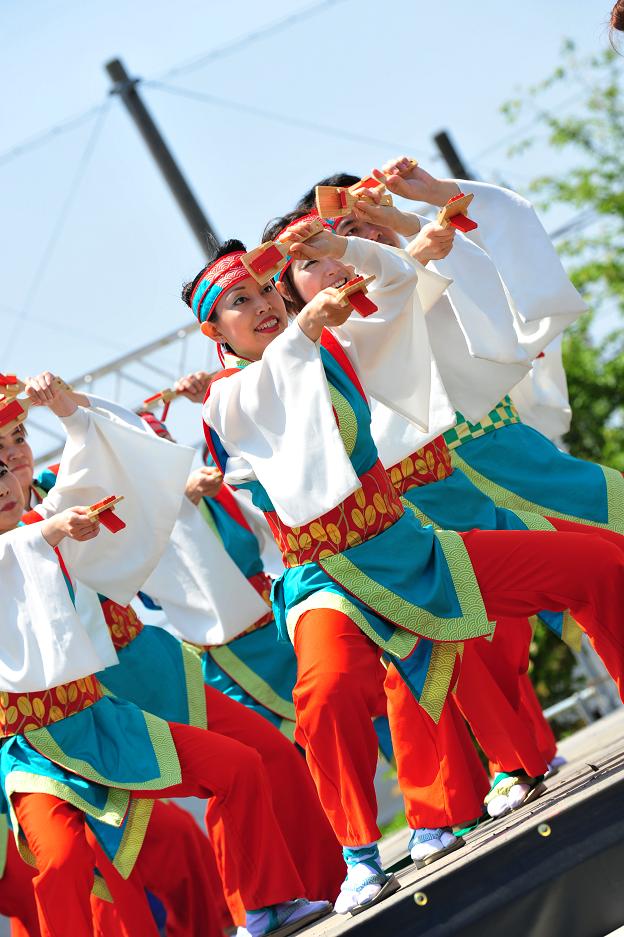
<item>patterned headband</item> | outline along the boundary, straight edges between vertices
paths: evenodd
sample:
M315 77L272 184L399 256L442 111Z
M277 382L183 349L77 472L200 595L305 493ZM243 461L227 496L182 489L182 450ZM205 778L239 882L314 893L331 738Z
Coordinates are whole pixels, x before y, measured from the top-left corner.
M244 255L245 251L236 251L220 258L204 270L200 279L193 290L191 297L191 308L201 324L210 318L221 295L232 287L251 275L241 263L241 259Z
M284 234L289 231L292 227L301 223L315 221L319 219L318 210L314 209L311 212L292 221L288 224L272 239L277 240L282 239ZM285 272L289 267L293 259L291 255L287 255L286 260L284 265L274 279L276 283L281 281ZM332 225L325 219L320 219L325 227L329 230L333 230Z

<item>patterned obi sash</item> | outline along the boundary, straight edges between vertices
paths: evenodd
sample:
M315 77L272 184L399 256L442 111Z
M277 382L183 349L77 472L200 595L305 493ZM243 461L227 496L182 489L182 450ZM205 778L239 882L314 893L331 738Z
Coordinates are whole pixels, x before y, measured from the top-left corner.
M287 567L299 566L338 554L351 547L357 546L387 530L403 515L404 509L399 496L379 459L369 471L360 476L361 487L330 511L306 525L291 528L283 524L275 512L267 512L266 517L275 539L282 552L283 560Z
M131 606L124 607L109 599L100 599L103 614L114 646L116 650L121 650L130 644L142 630L144 626Z
M439 436L432 441L390 468L388 474L395 489L399 495L403 495L413 488L423 486L449 477L453 471L449 449L443 437Z
M14 693L0 692L0 737L5 738L44 727L69 717L91 706L103 697L103 692L97 680L92 675L48 690L29 693Z
M465 419L461 413L457 413L457 424L443 434L449 449L454 449L471 440L504 426L522 422L519 415L509 395L507 395L480 421L476 423L471 423Z

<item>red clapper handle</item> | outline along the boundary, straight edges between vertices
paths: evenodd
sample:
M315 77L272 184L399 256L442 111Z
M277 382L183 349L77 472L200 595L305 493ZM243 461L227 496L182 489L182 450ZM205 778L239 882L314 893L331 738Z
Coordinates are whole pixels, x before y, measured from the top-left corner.
M464 233L471 231L477 228L478 224L467 216L460 213L448 219L450 224L455 228Z
M110 509L101 512L98 516L99 521L112 533L114 534L120 531L126 527L126 524Z
M377 311L378 308L363 291L358 291L348 296L348 300L352 306L362 317L366 317Z

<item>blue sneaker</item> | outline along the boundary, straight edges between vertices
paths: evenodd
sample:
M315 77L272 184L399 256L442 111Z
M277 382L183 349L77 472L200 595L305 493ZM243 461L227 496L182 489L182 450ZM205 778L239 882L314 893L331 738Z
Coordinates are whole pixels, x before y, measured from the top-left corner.
M348 871L334 906L335 913L356 915L378 903L398 890L401 884L394 876L384 873L381 867L377 845L358 848L343 847L343 853Z
M332 912L332 904L328 901L311 901L301 898L246 913L246 929L250 937L286 937Z

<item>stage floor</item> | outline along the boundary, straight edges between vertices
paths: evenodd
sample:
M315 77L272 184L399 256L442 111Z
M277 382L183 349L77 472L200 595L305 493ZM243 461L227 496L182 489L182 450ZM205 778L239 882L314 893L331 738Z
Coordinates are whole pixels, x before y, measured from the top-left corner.
M394 896L356 917L333 915L303 932L306 937L332 937L348 933L358 937L399 937L405 935L488 937L604 937L624 924L624 707L561 742L560 751L569 761L556 776L547 781L547 792L536 801L499 820L484 824L466 837L466 846L421 871L410 865L397 873L402 887ZM408 830L401 830L384 839L380 850L386 868L406 857Z
M505 818L485 824L466 837L466 846L424 870L416 870L411 864L397 873L402 886L399 892L375 908L356 917L333 915L301 933L308 937L335 937L346 933L359 937L504 937L604 937L624 926L624 707L563 741L559 750L569 761L547 784L547 791L540 799ZM385 838L380 846L385 866L405 860L408 833L405 828ZM0 937L9 937L8 921L0 917ZM204 805L186 802L200 820Z

